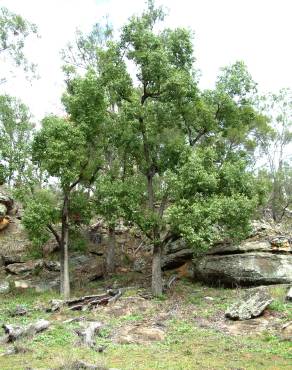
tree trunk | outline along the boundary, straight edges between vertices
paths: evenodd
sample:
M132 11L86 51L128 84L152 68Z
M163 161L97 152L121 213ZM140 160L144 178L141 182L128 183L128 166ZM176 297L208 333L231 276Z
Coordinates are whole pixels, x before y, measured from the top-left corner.
M108 243L106 257L106 272L109 273L113 273L115 270L115 250L116 244L115 227L110 226L109 228L108 237Z
M162 248L161 244L154 244L153 252L152 269L152 292L155 297L162 295L162 275L161 264L162 252Z
M69 199L68 194L65 194L64 199L62 213L62 229L61 252L61 294L65 299L69 299L70 295L70 290L69 269L68 245L69 239L69 208L68 210L69 203Z

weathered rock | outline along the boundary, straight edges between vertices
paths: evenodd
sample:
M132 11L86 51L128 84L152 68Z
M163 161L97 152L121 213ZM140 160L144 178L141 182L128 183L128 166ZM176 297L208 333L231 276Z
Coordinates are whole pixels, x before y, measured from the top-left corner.
M2 219L6 216L7 212L8 211L6 206L4 205L6 204L1 204L0 202L0 219Z
M86 282L87 281L93 281L99 279L103 277L105 272L104 265L103 261L99 259L92 256L91 256L82 255L78 257L74 257L73 264L72 269L73 267L75 280L79 282L82 281Z
M162 269L165 270L173 269L181 266L187 262L188 261L192 259L193 255L193 250L191 249L184 249L174 253L170 254L163 257L162 262Z
M288 341L292 341L292 323L291 321L287 323L283 326L283 327L281 331L281 336L282 340Z
M60 286L60 282L59 279L54 279L56 280L48 280L37 282L34 285L33 283L33 288L34 288L36 292L41 293L48 291L54 290L58 290Z
M287 237L280 237L272 238L270 242L266 240L260 241L250 240L237 245L218 245L210 249L205 256L195 259L194 264L194 278L213 284L238 285L257 285L289 283L292 282L292 248Z
M164 340L165 336L165 335L164 331L159 328L153 327L137 326L139 327L135 327L127 328L123 329L121 333L119 333L117 338L116 341L121 344L144 344L155 341L160 341Z
M43 260L36 260L34 261L30 261L23 263L18 263L10 264L6 266L6 271L11 273L13 274L20 275L26 273L31 273L37 270L38 269L42 268L44 263Z
M140 258L136 258L133 264L133 271L142 273L145 269L147 265L147 264L146 260L142 257L138 257Z
M45 268L49 270L50 271L56 272L60 272L61 266L60 267L60 262L56 261L45 261L44 264Z
M21 256L19 255L2 255L2 259L3 263L5 266L16 263L22 263L23 261Z
M287 293L286 298L286 300L291 301L292 301L292 288L291 286Z
M14 202L12 198L0 190L0 204L5 205L6 208L9 212L13 207Z
M4 281L0 281L0 294L4 294L9 293L10 289L10 286L8 281L2 280Z
M225 316L233 320L246 320L254 318L260 316L265 309L273 300L267 290L262 287L256 288L250 290L244 297L234 304L225 312Z
M27 311L26 307L22 305L17 305L19 306L16 306L14 310L10 312L10 315L13 317L18 316L22 316L26 315L28 311Z
M1 219L0 217L0 231L4 230L5 229L9 226L10 222L10 217L8 216L6 216Z
M27 280L15 280L14 283L15 288L18 289L24 289L33 288L33 285L31 281Z

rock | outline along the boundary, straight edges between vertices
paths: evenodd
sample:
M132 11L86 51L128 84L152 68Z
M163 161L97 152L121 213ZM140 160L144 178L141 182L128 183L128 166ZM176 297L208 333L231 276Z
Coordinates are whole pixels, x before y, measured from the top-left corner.
M282 327L281 334L281 339L287 341L292 341L292 323L291 321L287 323Z
M13 199L1 190L0 191L0 204L5 206L8 212L9 211L13 208L14 201L13 200Z
M81 360L77 360L70 365L60 369L61 370L82 370L110 370L110 369L102 365L95 365L84 362L86 361Z
M146 260L142 257L138 257L140 258L136 258L133 264L133 271L142 273L145 269L147 265L147 264Z
M16 263L22 263L23 261L21 256L17 255L2 255L2 259L3 263L5 266Z
M24 289L33 288L33 287L32 283L28 280L17 280L15 281L14 282L15 288L20 289Z
M10 289L10 287L9 282L8 282L4 280L2 281L0 281L0 294L4 294L9 293Z
M95 257L91 256L82 255L80 256L74 257L73 264L73 270L75 281L81 281L79 280L88 281L93 281L99 279L103 277L105 272L104 267L104 263L99 259Z
M45 268L49 270L50 271L56 272L60 272L61 266L60 267L60 262L56 261L45 261L44 264Z
M2 219L6 216L7 212L8 211L6 206L4 205L6 204L1 204L0 202L0 219Z
M225 316L233 320L246 320L254 318L260 316L265 309L273 300L269 294L267 290L262 287L256 288L250 290L244 297L234 304L225 312Z
M91 256L83 255L76 255L78 256L73 256L69 258L70 265L74 268L77 268L81 266L90 262L92 258Z
M165 336L165 335L164 331L158 328L154 327L147 327L143 326L139 327L140 326L137 327L124 329L117 339L117 342L121 344L144 344L155 341L160 341L164 340Z
M274 229L273 226L265 221L260 221L256 220L252 222L252 231L250 236L252 237L255 236L265 236L274 233Z
M0 220L0 231L1 231L7 228L10 223L10 217L8 216L6 216L1 219Z
M211 302L215 300L214 298L209 296L205 296L204 298L206 301L210 301Z
M42 293L48 291L54 290L58 290L60 285L60 283L58 279L54 280L48 281L42 281L33 285L34 288L37 293Z
M287 293L286 298L286 300L291 301L292 301L292 288L291 286Z
M27 311L26 307L22 305L18 305L18 307L17 305L13 311L11 311L10 315L13 317L18 316L22 316L26 315L28 311Z
M34 272L38 269L42 268L44 264L43 260L36 260L34 261L30 261L23 263L16 263L10 264L6 266L6 271L11 273L13 274L20 275L26 273L30 273Z
M268 241L246 241L238 245L219 245L212 248L205 255L194 260L194 277L205 282L215 284L223 284L231 286L235 286L239 285L246 286L276 284L288 283L292 282L292 252L290 253L291 247L287 248L286 239L277 238L278 247Z
M193 255L193 250L191 249L184 249L175 253L167 255L168 256L163 257L162 262L162 269L165 270L173 269L181 266L187 262L188 261L192 259Z
M270 243L271 243L272 250L275 251L292 252L292 246L290 245L290 241L288 238L284 237L280 236L282 237L278 237L271 239Z

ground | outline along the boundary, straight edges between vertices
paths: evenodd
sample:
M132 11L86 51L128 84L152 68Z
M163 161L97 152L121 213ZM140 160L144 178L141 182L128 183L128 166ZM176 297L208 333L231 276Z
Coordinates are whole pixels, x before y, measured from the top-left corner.
M49 369L69 369L72 362L77 359L109 368L117 368L122 370L151 369L185 370L202 369L291 369L292 361L292 350L291 341L282 340L281 329L284 324L292 320L292 304L284 301L285 294L287 287L276 286L270 288L274 301L261 318L244 322L232 322L224 318L224 312L227 306L243 293L240 289L211 288L182 279L176 282L167 293L159 299L146 299L141 297L146 292L135 287L125 289L123 296L111 306L99 307L94 311L74 312L64 309L56 313L46 313L45 309L52 298L59 298L57 293L38 293L27 290L21 292L15 291L1 297L0 323L30 323L37 319L44 318L52 323L48 330L29 339L14 342L20 353L9 355L4 355L13 345L0 345L0 370ZM83 321L90 320L100 321L105 325L96 338L96 345L93 349L80 346L79 339L74 330L80 326L80 322L63 323L69 318L82 317ZM117 275L106 281L93 282L83 290L74 291L74 295L91 294L101 290L104 286L119 285L129 286L130 280L135 280L134 276L127 280L125 276ZM28 315L19 317L12 317L11 313L19 303L28 308Z

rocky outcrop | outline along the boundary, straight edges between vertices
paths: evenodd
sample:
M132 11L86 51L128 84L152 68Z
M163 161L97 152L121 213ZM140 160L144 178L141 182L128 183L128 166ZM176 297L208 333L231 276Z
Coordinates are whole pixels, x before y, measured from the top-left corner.
M292 247L289 238L281 236L279 237L274 237L269 240L250 240L238 245L223 245L212 248L205 256L195 259L194 264L194 274L195 278L213 284L220 284L232 286L240 285L244 286L292 283Z
M261 315L265 309L273 300L267 290L262 287L255 289L251 289L244 297L234 304L225 312L225 316L233 320L246 320L251 319L257 317Z
M18 275L20 275L26 273L32 273L36 271L38 269L42 268L44 264L43 260L33 260L35 261L30 261L23 263L16 263L10 264L6 266L6 271L13 274Z
M193 258L193 249L189 248L186 244L183 239L178 239L178 240L171 242L166 246L165 250L165 254L162 259L162 269L164 270L168 270L180 267Z

